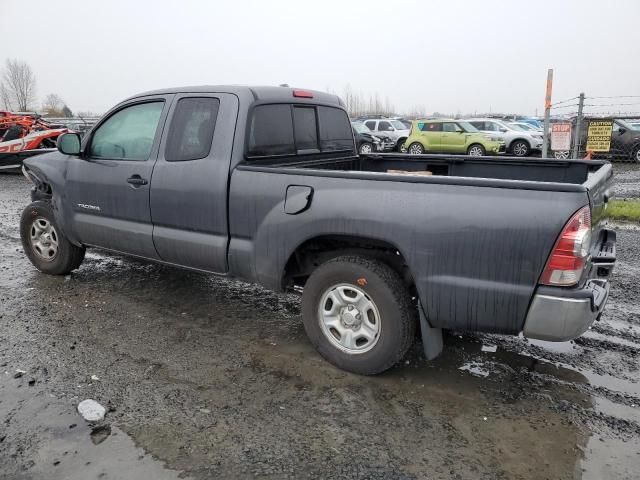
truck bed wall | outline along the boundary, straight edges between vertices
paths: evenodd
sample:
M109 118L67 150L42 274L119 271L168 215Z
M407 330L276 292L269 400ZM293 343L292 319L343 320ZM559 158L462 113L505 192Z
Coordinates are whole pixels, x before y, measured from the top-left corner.
M572 213L589 202L585 191L548 191L392 181L378 181L299 174L295 175L238 168L232 172L230 188L230 234L229 265L231 273L247 280L260 282L273 289L281 289L284 266L296 248L307 240L324 235L349 235L385 241L395 246L406 260L416 284L422 306L432 325L465 330L517 333L521 330L529 303L549 253L562 228ZM285 192L289 185L306 185L313 188L313 199L309 209L297 215L287 215L284 211Z

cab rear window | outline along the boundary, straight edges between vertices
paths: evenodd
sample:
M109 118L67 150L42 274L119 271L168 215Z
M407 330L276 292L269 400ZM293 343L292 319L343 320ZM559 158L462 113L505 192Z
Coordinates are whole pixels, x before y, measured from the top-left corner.
M247 157L259 157L295 155L324 152L343 151L354 150L353 135L347 113L338 108L320 106L293 104L268 104L255 107L250 121Z

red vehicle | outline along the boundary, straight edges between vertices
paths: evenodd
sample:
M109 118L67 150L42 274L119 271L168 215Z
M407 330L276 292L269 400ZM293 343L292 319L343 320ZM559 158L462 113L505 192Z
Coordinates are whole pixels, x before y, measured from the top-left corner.
M50 124L35 114L14 113L6 111L0 111L0 171L19 170L23 159L37 154L44 153L43 149L50 149L55 148L57 139L61 134L69 131L66 127Z

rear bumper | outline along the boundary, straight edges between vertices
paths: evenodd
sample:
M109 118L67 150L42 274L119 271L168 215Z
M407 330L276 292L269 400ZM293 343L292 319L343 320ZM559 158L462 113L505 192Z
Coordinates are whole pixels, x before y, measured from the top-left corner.
M589 279L582 288L569 289L561 287L538 286L528 311L523 330L523 335L530 338L559 342L571 340L580 336L599 318L605 307L609 293L609 278L615 263L615 245L616 237L614 231L607 231L598 253L592 257L588 270Z
M591 280L581 289L572 291L569 297L562 289L551 287L540 287L534 297L528 312L523 331L525 337L543 340L560 342L574 339L583 334L601 314L607 302L609 291L609 282L605 280ZM554 295L554 290L558 291L562 296Z

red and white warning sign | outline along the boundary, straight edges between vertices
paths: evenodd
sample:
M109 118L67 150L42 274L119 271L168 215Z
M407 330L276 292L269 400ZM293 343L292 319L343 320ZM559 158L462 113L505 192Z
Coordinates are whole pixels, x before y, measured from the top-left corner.
M551 150L556 151L569 151L571 148L571 135L572 123L553 123L551 126Z

